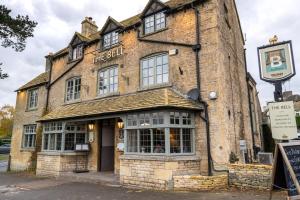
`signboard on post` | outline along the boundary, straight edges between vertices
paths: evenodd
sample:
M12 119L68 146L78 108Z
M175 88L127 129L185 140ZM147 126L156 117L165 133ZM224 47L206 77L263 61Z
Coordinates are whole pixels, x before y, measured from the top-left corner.
M286 41L288 42L282 42L269 45L260 47L258 48L258 52L260 71L260 76L262 80L273 83L278 82L285 81L289 79L295 75L295 69L293 53L292 46L292 42L290 41Z
M296 121L295 117L294 104L291 100L287 102L283 102L269 103L268 105L271 123L272 136L274 139L281 140L288 140L297 138L297 128Z
M290 143L278 143L275 150L274 165L273 164L272 181L271 193L270 200L272 197L272 190L284 188L288 190L289 199L300 199L300 187L299 183L300 179L300 142L292 142Z

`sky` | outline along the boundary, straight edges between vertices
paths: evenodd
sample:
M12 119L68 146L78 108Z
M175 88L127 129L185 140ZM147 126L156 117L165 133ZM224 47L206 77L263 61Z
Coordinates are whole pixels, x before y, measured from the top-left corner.
M0 4L4 4L11 9L14 15L18 14L27 15L33 20L39 23L34 33L34 37L28 39L26 49L22 52L15 52L13 49L0 47L0 60L3 64L3 70L8 73L10 77L8 79L0 80L0 107L5 104L15 105L16 97L15 90L44 71L45 67L45 56L51 52L55 52L67 46L71 39L75 31L81 32L81 21L87 16L91 16L96 22L100 29L109 15L120 21L141 12L149 0L112 0L108 1L100 0L25 0L0 0ZM300 38L298 37L300 30L300 13L298 9L300 6L300 0L236 0L239 14L243 31L245 35L247 54L248 70L253 76L257 83L257 87L261 104L264 106L267 101L273 101L273 96L274 86L260 80L257 55L257 47L267 44L269 40L272 36L277 35L280 41L292 40L293 44L296 67L296 72L299 69L297 64L300 62ZM300 93L300 72L282 87L284 91L292 90L296 93Z

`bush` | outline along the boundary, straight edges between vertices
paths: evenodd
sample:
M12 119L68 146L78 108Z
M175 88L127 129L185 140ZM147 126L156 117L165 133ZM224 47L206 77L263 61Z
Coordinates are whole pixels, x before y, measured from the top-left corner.
M231 152L229 160L230 163L233 164L238 161L239 161L239 159L235 153Z

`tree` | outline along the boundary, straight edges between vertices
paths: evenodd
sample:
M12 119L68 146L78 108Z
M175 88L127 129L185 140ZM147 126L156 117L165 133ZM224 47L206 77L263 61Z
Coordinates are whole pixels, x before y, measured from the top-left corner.
M15 111L15 108L12 106L8 105L4 105L4 106L0 108L0 138L3 137L10 137L12 135L13 123Z
M37 22L33 21L29 19L28 15L24 16L18 15L15 17L11 16L11 10L9 10L6 6L2 5L0 5L0 38L1 46L5 48L10 47L14 49L15 51L20 52L24 50L26 46L26 39L30 37L33 37L33 33L34 29L37 25ZM4 73L3 75L1 68L2 63L0 66L0 79L3 79L8 77L8 75Z

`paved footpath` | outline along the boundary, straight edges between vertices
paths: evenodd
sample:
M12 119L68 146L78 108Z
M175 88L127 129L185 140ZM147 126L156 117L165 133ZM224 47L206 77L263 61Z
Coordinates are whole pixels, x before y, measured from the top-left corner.
M0 173L0 200L82 200L90 199L93 200L173 200L177 199L184 200L215 200L219 199L230 200L268 200L268 192L242 192L238 191L214 192L203 192L199 193L187 192L160 192L129 189L118 186L110 186L98 184L82 183L74 182L65 180L47 179L40 178L18 174L8 174ZM282 193L275 193L273 200L283 200L285 199Z

